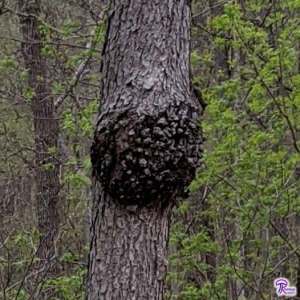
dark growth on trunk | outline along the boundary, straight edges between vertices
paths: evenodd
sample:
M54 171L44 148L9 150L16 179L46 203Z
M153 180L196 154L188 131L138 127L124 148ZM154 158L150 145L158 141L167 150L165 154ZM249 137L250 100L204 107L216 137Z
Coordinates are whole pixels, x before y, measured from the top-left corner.
M166 202L173 199L187 187L193 179L201 157L202 134L199 125L200 112L199 106L192 94L189 75L189 23L190 19L188 6L182 1L153 1L146 4L142 1L135 2L135 7L125 5L127 1L112 1L107 31L106 42L103 50L102 83L103 98L97 121L91 153L93 168L93 174L101 183L104 189L114 199L127 205L134 204L147 205L151 203Z

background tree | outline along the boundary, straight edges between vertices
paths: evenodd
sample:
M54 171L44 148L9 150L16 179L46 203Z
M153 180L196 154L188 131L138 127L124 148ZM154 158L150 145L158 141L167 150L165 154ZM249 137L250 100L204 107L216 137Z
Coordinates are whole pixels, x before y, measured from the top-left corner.
M20 14L20 22L23 41L21 43L21 50L24 57L25 65L28 72L28 82L27 93L30 94L29 99L31 102L34 124L35 154L35 166L37 212L38 226L40 236L39 257L43 260L50 260L54 255L54 240L58 233L59 219L60 190L59 175L59 163L55 156L57 150L59 131L59 127L58 118L55 116L53 95L52 97L49 84L47 81L47 72L45 56L42 53L42 43L43 43L38 21L41 12L40 1L27 1L19 0Z

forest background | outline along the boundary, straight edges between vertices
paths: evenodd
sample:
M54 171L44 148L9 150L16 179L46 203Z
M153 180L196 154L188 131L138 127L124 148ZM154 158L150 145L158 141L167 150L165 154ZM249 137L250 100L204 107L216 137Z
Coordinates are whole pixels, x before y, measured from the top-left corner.
M299 200L300 110L300 0L270 1L250 0L218 1L195 0L192 4L192 41L191 66L194 85L200 88L207 105L202 123L206 140L203 164L190 188L191 194L174 211L169 250L168 272L165 290L165 299L191 300L212 299L276 299L274 278L285 277L300 291L300 204ZM60 181L59 190L58 216L54 220L56 229L52 257L56 264L55 269L40 264L41 257L39 221L48 217L37 204L35 177L36 166L35 140L31 101L35 94L29 83L30 76L22 54L25 36L20 27L24 13L19 10L19 1L1 0L0 5L0 281L0 299L41 299L42 293L58 292L61 300L84 299L84 284L89 246L89 204L92 196L90 177L91 170L90 155L94 119L98 110L100 96L100 63L105 31L105 8L94 0L41 1L42 9L38 18L38 28L43 37L42 54L46 59L47 82L54 100L54 119L58 126L58 145L47 150L49 155L55 154ZM42 169L50 170L53 164L45 162Z

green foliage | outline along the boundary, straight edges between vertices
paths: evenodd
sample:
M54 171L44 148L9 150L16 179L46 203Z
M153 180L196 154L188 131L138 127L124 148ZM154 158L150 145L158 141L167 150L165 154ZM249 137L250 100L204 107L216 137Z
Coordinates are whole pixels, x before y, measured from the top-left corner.
M241 6L234 1L229 1L222 8L221 12L209 19L205 28L208 44L195 50L191 56L191 65L200 75L193 80L201 85L204 98L208 103L202 125L207 141L205 146L204 163L196 179L190 186L195 196L178 209L177 216L178 221L174 224L171 234L171 246L174 250L170 256L170 269L167 281L180 287L177 296L169 294L166 299L234 299L233 291L245 293L243 299L254 299L258 293L264 299L271 299L273 281L278 275L287 277L295 286L297 273L294 267L298 262L300 232L296 225L299 219L299 197L300 185L298 172L300 155L299 146L299 121L300 117L299 94L299 19L296 12L290 9L300 9L296 1L286 1L280 4L248 1ZM259 278L264 281L259 288L261 292L254 292ZM260 15L269 8L263 21ZM218 64L222 57L226 60L219 66ZM287 258L287 253L293 253Z
M28 102L32 100L32 99L35 95L35 91L31 88L27 86L25 89L24 93L24 97Z
M86 238L83 233L85 229L86 208L90 198L90 178L91 166L89 155L94 118L99 104L99 72L100 56L105 30L104 22L90 13L97 10L91 7L85 8L62 1L54 1L49 4L42 1L42 12L38 19L38 28L41 39L41 52L47 64L46 76L39 76L33 79L37 82L44 80L50 89L50 95L44 95L52 98L54 103L63 100L54 113L60 124L59 138L57 146L48 148L47 152L53 157L53 162L37 166L35 162L36 149L34 135L34 123L31 110L32 101L36 95L35 88L29 87L30 69L25 68L20 45L21 40L19 18L15 4L9 3L10 8L8 13L1 14L0 67L0 194L1 201L0 218L0 281L2 282L0 290L0 299L10 300L37 299L44 293L53 293L53 299L68 300L84 299L84 278L86 274L86 259L89 246ZM36 194L35 177L37 168L50 169L59 165L61 208L61 223L54 243L55 253L53 260L58 262L58 270L55 276L45 281L43 271L43 262L38 259L39 247L42 237L37 227L38 221L36 214Z
M42 290L46 290L50 288L55 290L59 294L59 298L53 296L52 300L80 300L84 299L84 278L86 274L86 270L82 268L74 267L74 274L76 275L70 276L64 276L58 277L54 279L48 280L43 283Z

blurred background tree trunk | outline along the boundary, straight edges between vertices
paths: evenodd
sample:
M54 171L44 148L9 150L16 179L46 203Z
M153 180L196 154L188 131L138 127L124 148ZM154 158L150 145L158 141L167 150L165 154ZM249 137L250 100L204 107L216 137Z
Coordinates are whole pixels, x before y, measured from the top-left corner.
M21 48L26 68L28 71L28 84L27 91L28 99L31 103L31 107L33 116L35 148L35 169L36 211L40 236L40 244L37 252L42 264L46 264L46 269L52 269L57 257L56 238L58 234L60 221L60 214L59 209L60 203L59 160L57 159L59 126L58 119L55 115L53 98L49 84L46 63L46 59L43 53L43 38L40 27L41 3L39 0L31 0L29 1L19 0L20 22L22 37Z

